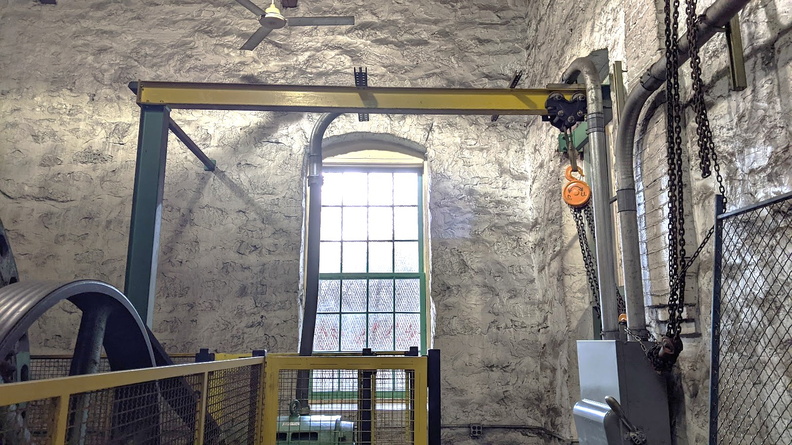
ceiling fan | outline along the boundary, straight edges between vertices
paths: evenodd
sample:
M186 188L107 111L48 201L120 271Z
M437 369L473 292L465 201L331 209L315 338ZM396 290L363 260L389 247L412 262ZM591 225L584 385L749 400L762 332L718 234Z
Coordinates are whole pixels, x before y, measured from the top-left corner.
M235 0L240 4L258 16L261 27L245 42L241 48L243 50L254 50L272 30L282 28L286 26L331 26L354 25L354 16L328 16L306 17L291 17L287 19L275 5L274 0L271 0L271 5L264 10L257 6L250 0Z

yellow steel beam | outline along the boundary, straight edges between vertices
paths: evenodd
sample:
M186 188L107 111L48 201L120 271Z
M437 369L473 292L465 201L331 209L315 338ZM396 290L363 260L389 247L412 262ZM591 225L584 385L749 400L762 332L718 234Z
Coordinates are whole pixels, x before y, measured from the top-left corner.
M544 104L551 93L560 92L568 99L576 92L584 92L585 88L581 85L553 85L540 89L463 89L441 88L404 88L316 86L236 84L165 82L139 81L137 85L137 102L141 105L166 105L172 108L220 110L241 110L360 113L481 115L546 115L547 111Z

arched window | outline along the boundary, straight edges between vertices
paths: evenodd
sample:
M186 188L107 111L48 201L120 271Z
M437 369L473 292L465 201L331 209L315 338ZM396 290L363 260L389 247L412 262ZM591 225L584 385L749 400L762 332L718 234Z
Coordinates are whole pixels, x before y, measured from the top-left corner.
M427 273L426 214L424 178L424 149L411 142L386 135L354 133L325 139L323 143L323 173L318 307L314 343L314 352L358 352L365 348L380 351L403 351L415 346L424 352L427 348Z

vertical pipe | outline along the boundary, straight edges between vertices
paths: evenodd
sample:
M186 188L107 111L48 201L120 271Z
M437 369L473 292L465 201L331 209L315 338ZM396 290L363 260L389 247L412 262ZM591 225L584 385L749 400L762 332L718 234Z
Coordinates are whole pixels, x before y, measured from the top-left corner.
M299 355L304 356L312 356L313 350L318 302L320 246L321 212L322 160L322 141L326 130L330 124L341 113L325 113L318 119L313 129L309 143L308 177L307 182L309 189L306 267L305 294L303 313L303 322L300 340ZM309 390L310 371L300 370L298 374L295 398L300 401L301 409L305 414L309 412L308 396Z
M649 336L646 329L645 310L637 217L637 209L632 148L634 143L640 112L643 105L651 95L651 91L647 90L639 85L632 92L625 102L624 110L619 124L616 147L617 208L619 217L626 307L628 328L643 340ZM629 157L625 156L626 152L620 149L620 142L624 140L629 140L630 150Z
M341 113L326 113L321 116L314 126L311 136L309 150L308 178L309 196L308 223L306 276L306 287L303 317L303 323L299 354L303 356L308 356L312 354L313 350L317 306L318 302L321 211L322 161L322 141L325 131L333 120L338 117Z
M577 58L564 73L562 78L566 82L573 80L582 73L586 84L588 130L592 170L592 199L595 223L596 252L602 316L603 339L612 340L619 338L618 310L616 293L613 225L610 207L610 168L608 164L608 152L605 137L603 104L599 74L593 62L585 58Z
M152 325L161 220L163 190L164 186L169 120L169 109L164 106L153 106L143 105L141 109L141 114L135 175L125 281L125 294L147 326Z
M723 221L720 217L725 209L724 197L716 194L715 207L715 224L713 270L713 289L711 321L711 333L712 337L710 365L710 400L709 445L717 445L719 382L719 366L720 326L721 281L722 267Z
M431 349L428 351L427 364L428 404L428 442L431 444L441 444L441 374L440 349Z

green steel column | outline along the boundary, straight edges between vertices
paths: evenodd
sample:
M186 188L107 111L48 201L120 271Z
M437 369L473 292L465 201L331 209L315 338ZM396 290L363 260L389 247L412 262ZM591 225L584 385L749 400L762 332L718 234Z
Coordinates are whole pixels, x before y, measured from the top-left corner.
M125 283L125 294L146 324L151 328L156 286L156 277L165 171L169 122L169 108L164 106L154 106L142 105L134 186Z

